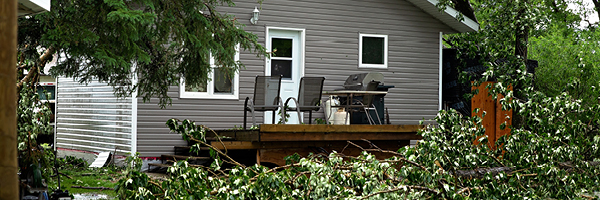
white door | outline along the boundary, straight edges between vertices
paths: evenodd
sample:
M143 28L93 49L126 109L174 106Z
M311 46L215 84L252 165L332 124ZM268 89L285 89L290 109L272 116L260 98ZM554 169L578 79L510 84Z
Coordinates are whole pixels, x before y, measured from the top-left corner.
M284 102L290 97L294 97L297 98L300 79L303 75L304 70L303 57L303 43L302 39L303 35L303 30L276 29L272 28L267 28L267 37L266 46L268 51L271 52L271 57L266 59L265 75L283 75L282 79L280 95ZM289 112L290 117L286 123L291 124L298 124L299 122L297 112ZM265 112L265 123L272 124L272 112ZM276 112L276 123L280 121L281 115ZM289 104L295 107L295 105L292 100Z

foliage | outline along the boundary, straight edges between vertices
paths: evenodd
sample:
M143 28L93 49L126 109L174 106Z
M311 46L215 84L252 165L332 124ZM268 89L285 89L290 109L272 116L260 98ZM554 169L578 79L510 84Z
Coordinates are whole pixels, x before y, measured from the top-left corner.
M185 162L179 162L167 170L171 177L163 181L152 180L145 174L133 171L120 181L117 192L120 199L169 199L182 198L205 199L319 199L323 198L342 199L395 199L438 198L461 199L469 198L482 199L505 199L544 198L565 199L587 197L600 190L600 150L598 146L600 142L600 106L590 107L582 106L581 102L564 93L557 97L548 97L536 91L524 102L507 98L500 101L508 108L520 110L519 115L525 116L527 126L520 128L511 127L511 134L497 141L498 150L487 147L487 139L479 117L464 117L454 111L441 111L436 118L438 125L429 125L421 133L424 139L415 147L405 147L396 152L385 151L373 146L369 149L359 147L366 151L358 157L347 156L342 153L316 154L303 158L296 155L288 158L289 165L269 169L257 165L248 167L238 164L229 170L216 165L205 168L194 168ZM172 131L181 134L184 138L202 142L207 129L188 120L181 121L171 120L167 123ZM384 161L367 152L383 152L395 155ZM226 162L235 162L217 149L212 149ZM474 140L479 140L479 145L473 145Z
M130 95L136 88L138 93L147 102L152 97L158 97L160 107L171 103L166 91L172 86L178 85L181 76L190 85L197 85L208 80L207 74L211 71L209 55L213 57L216 65L221 66L232 76L234 72L243 68L243 64L234 60L237 45L243 50L251 50L260 55L266 55L265 48L258 43L256 35L244 31L243 26L232 15L220 13L217 6L235 6L232 0L206 0L202 1L190 0L165 1L161 0L106 0L100 1L78 0L53 0L51 12L19 19L19 69L31 69L28 75L21 82L34 79L37 67L42 69L54 54L59 57L57 65L51 69L52 75L62 75L76 78L83 82L88 82L94 79L112 84L117 94L123 96ZM138 82L134 82L132 74L136 74Z
M18 105L17 114L17 140L18 144L20 172L24 175L33 175L35 185L39 185L42 178L47 180L52 171L52 159L54 155L51 148L47 144L43 145L37 143L38 136L44 134L51 134L54 128L49 124L52 114L48 104L40 102L37 93L29 85L25 85L25 87L21 88Z
M600 31L592 30L575 30L577 31L566 30L561 27L550 27L545 34L532 38L530 46L531 58L539 61L539 66L536 70L535 86L537 90L543 91L550 96L557 96L566 91L575 98L583 100L584 104L595 104L599 103L598 94L593 92L591 88L599 83L600 77L600 46L597 38L600 38Z
M316 123L314 124L327 124L326 120L325 120L321 118L315 118L314 122ZM331 121L330 124L332 123Z
M111 166L100 168L88 168L87 165L82 165L85 161L78 158L67 156L58 160L59 166L59 172L63 174L60 178L61 182L60 185L62 190L68 190L70 194L82 194L87 193L104 194L114 198L117 194L112 190L94 190L79 188L74 188L71 186L95 187L114 188L122 177L122 168L113 166ZM48 183L49 188L54 189L58 189L58 181L57 177L53 177Z
M78 170L82 169L87 168L88 164L84 159L75 157L73 156L64 156L66 157L57 158L57 165L59 170Z

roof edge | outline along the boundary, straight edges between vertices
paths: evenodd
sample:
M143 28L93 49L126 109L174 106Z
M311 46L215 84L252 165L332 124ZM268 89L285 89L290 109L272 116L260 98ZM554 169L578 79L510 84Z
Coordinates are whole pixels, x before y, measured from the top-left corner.
M18 0L18 15L19 17L41 13L50 11L51 4L51 0Z
M479 30L479 26L478 22L477 22L472 19L468 17L463 15L463 20L458 20L457 16L461 13L454 8L448 7L441 13L436 5L440 2L437 0L407 0L424 11L460 33L469 32L475 32Z

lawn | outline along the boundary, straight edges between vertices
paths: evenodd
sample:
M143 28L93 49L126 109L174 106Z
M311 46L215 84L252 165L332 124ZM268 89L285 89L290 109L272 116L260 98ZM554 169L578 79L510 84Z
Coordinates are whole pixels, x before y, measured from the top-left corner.
M98 168L87 168L88 164L81 159L70 157L61 158L59 166L59 172L63 174L60 178L60 186L63 191L68 190L70 194L97 194L106 195L110 198L115 198L116 194L114 190L113 190L119 180L122 176L122 168L113 166ZM58 177L52 177L48 183L49 189L53 189L58 188ZM91 189L77 188L80 187L109 188L111 189Z

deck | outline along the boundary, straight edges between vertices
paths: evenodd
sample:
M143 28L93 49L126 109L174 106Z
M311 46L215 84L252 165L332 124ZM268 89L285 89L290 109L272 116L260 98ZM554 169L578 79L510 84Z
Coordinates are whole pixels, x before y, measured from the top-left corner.
M362 150L352 146L348 146L348 140L365 148L370 148L370 144L363 140L367 140L382 149L395 151L401 147L409 145L411 140L418 140L422 137L416 133L425 126L421 125L327 125L305 124L300 125L266 124L262 124L258 130L215 130L216 133L230 139L223 141L211 141L210 144L218 149L239 150L246 153L252 152L256 157L256 163L270 163L276 165L285 165L284 157L297 153L303 156L313 153L328 153L334 150L349 155L358 155Z

